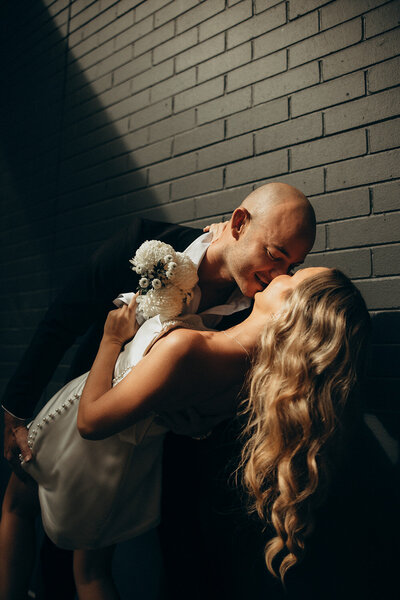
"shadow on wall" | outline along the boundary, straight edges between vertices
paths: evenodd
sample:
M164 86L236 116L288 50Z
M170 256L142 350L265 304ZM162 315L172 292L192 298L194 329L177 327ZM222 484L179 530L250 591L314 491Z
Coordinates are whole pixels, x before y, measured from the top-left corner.
M119 131L100 102L93 87L68 48L68 10L64 10L65 16L53 18L43 2L7 2L2 9L0 68L4 79L1 118L2 122L0 168L2 179L2 222L1 231L4 251L0 260L4 279L2 305L0 316L3 326L3 345L6 354L3 358L2 385L6 381L55 292L100 243L125 225L128 214L158 203L153 193L145 189L146 183L139 172ZM118 166L105 168L103 162L114 156ZM142 137L134 131L132 137ZM132 190L140 192L132 197Z
M2 72L7 80L7 106L2 112L4 123L1 143L6 153L3 168L9 180L6 197L3 201L5 218L3 226L4 241L15 263L32 255L32 244L43 259L40 267L52 273L51 284L57 285L71 264L78 264L94 245L116 232L126 219L126 215L138 208L113 185L112 173L104 171L99 165L111 156L125 157L124 168L118 168L118 175L126 171L125 189L143 190L142 206L155 204L152 193L144 189L146 184L141 175L135 172L136 167L117 129L102 106L79 64L68 50L66 38L56 26L43 3L26 4L26 12L20 10L22 6L9 3L6 19L7 31L3 37L7 44L7 51L2 53ZM90 99L91 120L87 120L87 103ZM76 105L77 97L83 101Z
M368 375L365 390L365 406L367 413L373 413L379 420L370 417L366 419L368 424L380 441L385 451L393 463L399 463L399 455L400 427L399 414L392 409L398 401L399 395L399 385L398 376L400 345L399 347L400 333L400 313L391 311L372 314L372 341L371 358L369 362Z

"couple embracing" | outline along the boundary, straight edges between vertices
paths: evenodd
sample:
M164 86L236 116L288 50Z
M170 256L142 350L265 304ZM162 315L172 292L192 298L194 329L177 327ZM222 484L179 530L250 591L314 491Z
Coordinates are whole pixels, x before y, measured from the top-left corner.
M160 521L162 452L167 431L199 439L239 410L245 418L238 478L260 518L273 524L273 536L265 540L265 566L283 580L287 571L302 559L314 523L313 512L322 501L338 456L345 451L347 434L357 415L357 393L369 328L369 317L363 299L351 282L339 270L322 268L299 269L292 277L292 270L301 264L315 241L315 215L303 193L284 183L264 185L251 193L233 213L230 221L203 235L192 229L136 219L123 233L103 246L50 308L5 394L6 454L23 481L13 473L4 499L0 543L1 600L16 598L28 581L32 556L26 556L24 572L15 569L17 552L29 552L27 524L39 500L46 533L59 547L74 549L74 572L79 600L118 598L110 567L114 544L155 528ZM80 352L91 372L82 374L82 364L72 380L31 420L32 409L66 348L92 326L103 324L112 300L123 291L142 290L150 283L137 259L136 273L129 270L129 260L145 240L161 240L172 247L165 263L179 269L179 260L190 260L187 278L177 285L184 301L173 314L164 313L165 303L151 305L151 294L122 296L122 306L107 315L94 362L88 344ZM173 484L166 482L162 495L167 496L165 521L174 502ZM173 556L173 539L164 539L167 570ZM168 443L164 476L182 467L168 463ZM162 281L154 279L154 259L150 271L163 299ZM145 300L153 311L143 323ZM187 553L197 540L186 536ZM189 278L192 282L185 293L181 292Z

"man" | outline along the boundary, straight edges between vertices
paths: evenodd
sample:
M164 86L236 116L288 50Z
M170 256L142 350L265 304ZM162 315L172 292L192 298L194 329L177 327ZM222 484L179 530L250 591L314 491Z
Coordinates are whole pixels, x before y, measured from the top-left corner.
M178 251L182 251L199 236L199 231L190 228L148 221L137 218L123 232L105 244L95 253L90 262L61 293L49 309L6 390L3 401L5 424L5 456L17 474L21 474L19 454L28 462L32 457L27 442L27 433L25 427L44 388L65 351L79 335L85 334L91 327L94 332L81 347L68 379L75 377L89 368L94 358L106 314L112 307L112 301L120 292L136 290L138 276L129 269L129 260L144 240L157 239L169 243ZM261 187L251 193L235 211L219 237L207 247L198 267L199 285L197 312L204 312L217 305L228 304L233 308L218 314L232 313L244 305L236 300L242 296L250 298L263 289L279 274L286 273L302 262L314 243L315 233L315 217L311 205L300 191L286 184L272 183ZM166 471L174 472L169 461L175 462L174 451L169 460L167 443L166 460ZM164 514L167 522L174 501L166 501ZM171 551L171 565L166 569L172 571L179 558ZM179 528L179 516L170 518ZM180 440L170 443L179 448ZM171 541L175 533L166 536ZM168 540L164 547L169 548ZM174 547L179 550L179 543Z

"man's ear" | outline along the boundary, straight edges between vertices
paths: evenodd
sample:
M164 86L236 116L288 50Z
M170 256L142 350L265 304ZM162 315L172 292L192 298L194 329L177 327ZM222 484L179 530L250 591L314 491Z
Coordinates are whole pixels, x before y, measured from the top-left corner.
M250 214L245 207L238 207L233 213L231 219L231 231L234 238L238 239L250 221Z

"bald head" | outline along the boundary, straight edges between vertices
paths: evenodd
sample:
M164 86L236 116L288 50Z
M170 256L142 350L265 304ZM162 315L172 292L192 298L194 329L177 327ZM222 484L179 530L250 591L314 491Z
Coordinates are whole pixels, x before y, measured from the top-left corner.
M235 280L242 293L250 297L265 287L278 275L291 272L293 268L302 263L313 245L315 237L315 216L311 205L303 193L288 184L280 183L270 183L255 190L244 199L242 203L233 213L231 218L219 240L219 246L227 276Z
M316 222L314 210L305 195L298 189L290 185L278 182L274 182L261 186L248 195L242 203L241 206L249 212L251 220L256 224L263 226L265 219L271 218L273 214L284 213L291 214L296 223L298 236L308 238L311 245L314 243Z

